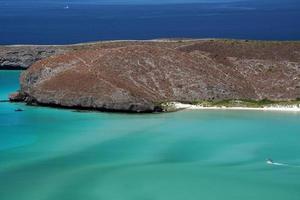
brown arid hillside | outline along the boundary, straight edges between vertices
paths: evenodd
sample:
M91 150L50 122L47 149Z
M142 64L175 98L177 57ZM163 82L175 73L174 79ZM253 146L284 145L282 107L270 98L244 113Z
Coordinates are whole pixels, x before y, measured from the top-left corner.
M248 99L255 100L267 99L274 100L290 100L300 98L300 42L269 42L222 40L186 40L182 41L132 41L97 43L85 45L61 46L56 47L60 52L38 61L21 75L21 92L12 96L12 100L21 100L31 103L45 105L113 111L138 112L152 112L160 109L160 103L174 101L187 103L202 100Z

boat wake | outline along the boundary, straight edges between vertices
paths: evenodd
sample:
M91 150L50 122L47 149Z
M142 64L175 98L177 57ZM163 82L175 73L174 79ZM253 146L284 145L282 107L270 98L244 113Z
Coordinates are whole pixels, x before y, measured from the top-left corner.
M274 162L273 160L269 159L267 159L266 162L267 164L276 166L280 166L295 167L300 168L300 165L292 165L284 163Z
M287 164L283 163L279 163L275 162L267 161L267 164L271 165L282 166L290 166Z

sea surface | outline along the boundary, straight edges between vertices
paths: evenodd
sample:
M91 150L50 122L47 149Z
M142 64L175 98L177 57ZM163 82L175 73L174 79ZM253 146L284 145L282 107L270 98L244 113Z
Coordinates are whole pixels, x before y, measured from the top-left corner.
M300 0L242 0L238 1L230 0L160 0L54 0L0 0L0 44L65 44L104 40L145 39L170 38L224 38L270 40L300 40Z
M186 111L164 114L147 114L143 115L88 112L83 113L69 110L40 107L32 107L17 103L0 103L0 200L7 200L119 200L217 200L230 200L234 199L251 200L300 200L300 113L284 112L232 111ZM8 94L18 89L19 71L0 71L0 99L7 99ZM272 158L277 165L266 164L268 158ZM15 109L23 109L23 112L15 112Z

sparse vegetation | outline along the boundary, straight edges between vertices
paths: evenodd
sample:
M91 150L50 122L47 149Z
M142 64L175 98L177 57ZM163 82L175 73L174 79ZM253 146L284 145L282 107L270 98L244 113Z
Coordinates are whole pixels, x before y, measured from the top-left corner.
M235 100L221 100L217 101L209 100L203 100L192 102L193 105L200 105L206 107L249 107L258 108L276 106L296 106L300 107L300 98L295 99L297 100L283 101L273 101L268 99L256 100L237 99Z
M299 105L300 101L274 102L266 99L258 101L244 100L239 98L255 99L260 95L274 100L287 99L294 99L299 97L297 87L299 87L298 75L300 62L298 54L290 52L298 52L300 48L300 42L282 42L278 43L259 41L245 41L215 39L207 40L188 40L180 38L175 40L167 39L148 41L113 41L63 46L36 46L2 47L4 54L5 61L16 65L16 56L8 56L15 53L22 56L25 52L31 55L29 60L23 56L19 64L27 68L30 60L39 60L41 52L50 52L52 56L35 63L21 76L21 92L27 96L23 98L24 102L53 106L57 104L72 108L76 105L82 106L86 109L92 109L128 112L156 112L162 110L171 111L190 105L172 104L155 105L155 102L175 100L182 103L189 103L196 99L208 99L194 102L202 106L241 107L292 106ZM44 73L44 68L57 71L54 76ZM39 77L42 84L32 84L32 79ZM220 100L224 98L233 100Z
M158 105L162 110L164 112L173 112L178 110L175 105L174 103L170 102L161 102L163 103L158 103Z

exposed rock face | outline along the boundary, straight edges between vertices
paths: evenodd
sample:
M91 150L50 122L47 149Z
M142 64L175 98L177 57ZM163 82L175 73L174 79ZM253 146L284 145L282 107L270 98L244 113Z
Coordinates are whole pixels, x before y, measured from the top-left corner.
M5 47L0 47L0 69L25 69L27 68L37 61L48 57L66 52L68 48L61 46L62 47L48 46L3 46Z
M9 97L10 101L15 102L23 102L25 100L25 96L21 93L20 92L16 92L11 94L10 95Z
M87 43L71 45L22 45L0 46L0 69L6 70L27 69L33 64L38 61L52 56L61 54L65 53L69 51L78 50L98 48L108 48L119 47L136 44L149 44L155 46L157 45L162 46L166 46L171 47L177 44L176 42L165 42L161 41L156 43L151 41L133 41L129 42L123 41L106 41L108 42L103 42Z
M37 62L21 75L21 93L15 96L23 98L25 102L49 105L115 111L138 112L152 112L160 109L158 103L167 101L190 102L206 99L257 99L286 100L300 98L300 43L268 43L232 41L190 41L188 42L144 43L130 42L105 46L97 45L87 48L66 52Z

